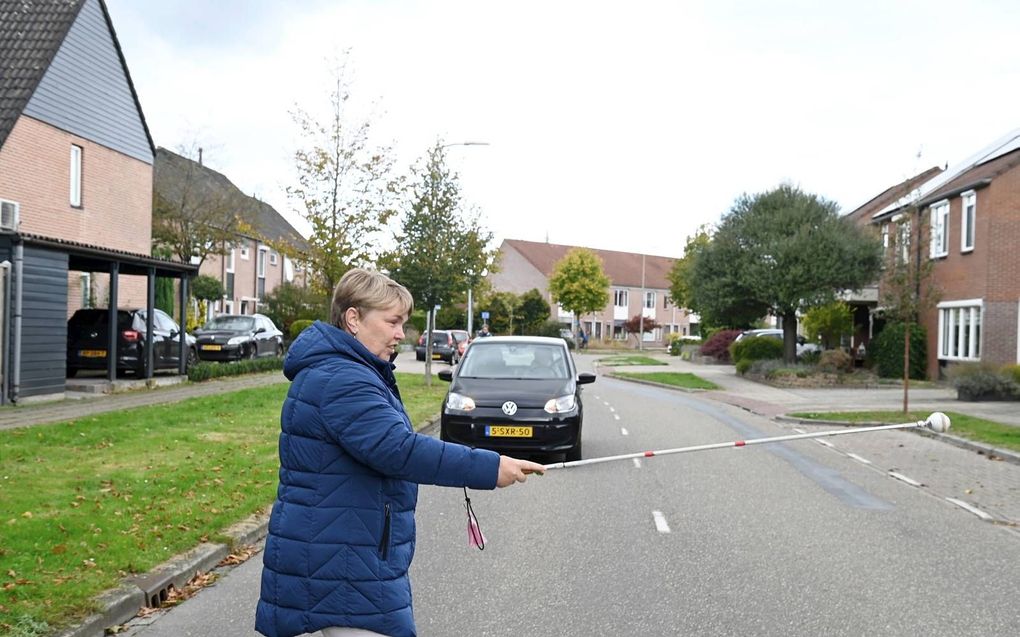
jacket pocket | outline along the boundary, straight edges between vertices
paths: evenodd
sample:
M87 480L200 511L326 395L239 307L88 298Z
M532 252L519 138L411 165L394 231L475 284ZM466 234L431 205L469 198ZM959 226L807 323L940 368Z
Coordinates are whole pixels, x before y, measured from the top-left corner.
M383 522L382 535L379 546L379 550L382 560L387 560L388 558L391 530L391 507L389 503L384 504L384 517Z

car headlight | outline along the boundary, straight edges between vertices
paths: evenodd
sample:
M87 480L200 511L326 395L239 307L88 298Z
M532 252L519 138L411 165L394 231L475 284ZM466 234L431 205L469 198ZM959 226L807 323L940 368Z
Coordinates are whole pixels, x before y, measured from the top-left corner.
M572 410L576 407L576 403L574 394L569 394L561 397L551 399L545 404L544 409L547 412L553 414L567 412Z
M447 401L447 407L450 409L464 411L472 411L475 407L475 403L471 397L451 392L448 396Z
M227 345L239 345L248 341L248 337L244 336L237 336L239 337L234 337L230 339L227 343Z

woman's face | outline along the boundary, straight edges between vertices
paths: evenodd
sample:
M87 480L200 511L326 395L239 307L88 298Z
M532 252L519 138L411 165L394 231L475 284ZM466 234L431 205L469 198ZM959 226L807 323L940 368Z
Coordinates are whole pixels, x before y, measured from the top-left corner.
M348 308L346 317L349 332L372 353L383 360L389 361L393 353L397 351L397 347L404 337L403 326L408 317L402 310L398 304L381 310L369 310L363 313L354 308Z

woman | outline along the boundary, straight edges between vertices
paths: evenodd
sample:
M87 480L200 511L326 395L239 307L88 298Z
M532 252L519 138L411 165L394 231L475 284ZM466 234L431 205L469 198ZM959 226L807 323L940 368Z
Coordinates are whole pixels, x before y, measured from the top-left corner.
M402 329L414 304L408 290L381 274L355 268L344 275L333 293L330 325L317 322L301 333L289 350L283 371L292 382L282 410L279 450L281 465L277 500L273 507L263 559L262 589L256 617L256 630L269 637L288 637L323 630L325 637L372 635L415 636L408 569L413 555L415 536L414 516L418 483L491 489L525 481L527 473L542 471L541 465L441 441L414 432L400 399L391 361L404 335Z

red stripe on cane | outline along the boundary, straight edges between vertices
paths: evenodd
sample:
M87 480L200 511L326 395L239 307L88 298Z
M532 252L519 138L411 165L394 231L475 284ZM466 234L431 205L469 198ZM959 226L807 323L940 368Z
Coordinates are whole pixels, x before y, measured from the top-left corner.
M653 451L648 451L644 452L644 454L645 457L651 457L655 455L655 452Z
M738 447L745 446L745 441L735 441L734 444L734 446Z

